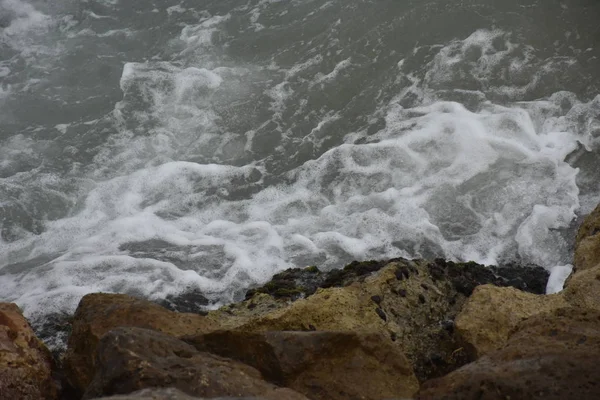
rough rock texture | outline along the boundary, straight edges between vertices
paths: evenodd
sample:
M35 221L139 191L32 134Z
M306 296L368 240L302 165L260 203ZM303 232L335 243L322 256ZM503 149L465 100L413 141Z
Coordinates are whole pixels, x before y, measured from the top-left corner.
M151 302L125 295L100 293L84 296L79 305L73 318L72 333L70 337L64 363L70 383L77 392L83 393L94 375L96 347L101 337L106 333L116 327L129 326L151 329L176 337L207 332L216 329L214 321L209 320L200 315L172 312Z
M563 307L568 305L561 295L537 295L525 292L509 287L498 287L490 285L483 285L476 288L473 294L466 302L455 321L456 332L461 342L472 359L476 359L502 346L508 339L510 332L523 320L537 314Z
M600 265L586 270L579 271L572 276L566 288L562 293L565 299L574 307L595 309L600 311Z
M324 332L319 331L305 332L268 332L258 333L220 331L194 338L190 341L197 349L236 359L258 369L266 379L279 385L289 387L315 400L325 400L368 399L377 400L389 398L412 397L418 389L418 382L407 359L390 338L377 334L361 334L350 332Z
M94 400L203 400L203 398L190 396L179 390L174 388L168 388L162 389L145 389L126 395L117 395L103 398ZM219 397L215 398L211 398L211 400L262 400L265 398L255 397Z
M595 210L584 219L584 221L580 227L576 238L574 260L574 267L576 271L580 271L595 267L600 264L600 205L598 205Z
M512 266L498 270L473 263L455 263L439 260L433 261L396 259L389 263L373 261L350 264L343 269L324 273L313 267L302 270L289 270L277 275L269 284L249 292L246 301L228 306L209 314L207 318L218 320L222 328L247 332L290 330L300 331L321 330L353 332L376 331L390 338L408 356L420 381L443 375L470 361L453 335L454 319L465 300L478 285L488 283L504 286L515 285L524 290L543 293L548 275L542 268L519 268ZM504 270L507 274L499 275Z
M575 399L580 400L591 400L600 399L600 370L597 363L600 358L600 312L593 310L583 310L575 308L563 308L548 314L539 314L521 322L504 347L442 378L432 380L423 385L417 399L424 400L483 399L487 400L524 399L555 400Z
M98 346L97 365L97 373L84 395L84 399L117 394L125 394L149 387L160 388L171 387L179 389L188 394L201 397L246 396L260 396L267 399L296 400L306 400L305 397L287 388L280 388L263 380L260 373L256 369L236 361L211 354L197 351L194 347L180 340L156 331L138 328L117 328L106 334L101 340Z
M35 335L29 324L15 304L7 303L0 303L0 398L10 400L52 400L58 398L58 388L52 377L52 358L50 352Z

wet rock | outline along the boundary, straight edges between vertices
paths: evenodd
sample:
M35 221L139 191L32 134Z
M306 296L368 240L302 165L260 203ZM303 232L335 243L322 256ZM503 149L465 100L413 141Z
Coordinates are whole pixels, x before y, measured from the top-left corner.
M496 269L473 263L454 263L441 260L436 261L395 259L391 261L354 262L343 269L325 273L302 270L288 270L260 290L249 292L246 300L209 313L210 317L218 321L223 329L242 330L253 332L275 330L310 331L312 326L319 330L346 331L358 332L367 330L376 331L387 337L396 337L395 343L407 356L413 365L416 374L420 381L445 374L472 360L464 350L452 331L444 328L444 321L453 321L466 299L477 285L490 283L506 286L514 285L531 292L543 294L549 273L538 267L524 267L510 266ZM432 363L430 354L438 354L442 358L441 362ZM300 286L311 290L299 290L299 295L286 296Z
M118 395L107 397L103 397L94 400L203 400L206 398L201 398L189 395L175 388L157 389L145 389L126 395ZM255 397L219 397L215 398L211 398L211 400L262 400L265 398Z
M360 268L361 275L354 270L350 275L354 276L355 282L346 277L337 282L346 286L340 287L320 288L311 296L247 319L240 318L237 326L228 326L229 329L247 332L280 331L284 330L307 331L311 325L320 330L351 332L377 332L386 337L396 337L394 343L410 360L418 379L423 380L431 376L439 376L444 374L467 361L461 353L455 351L460 348L451 334L442 328L441 321L454 318L465 298L451 305L447 300L457 293L448 281L433 282L428 272L427 262L402 260L387 264L381 269L378 264L367 264L367 268ZM443 354L444 362L432 366L429 356L432 352ZM422 283L426 283L429 288L427 304L422 304L418 297L423 293ZM396 277L397 271L404 268L409 272L409 278L399 281ZM381 301L378 307L373 301L373 296L379 296Z
M244 332L220 331L188 339L198 350L206 351L226 357L234 358L258 369L267 380L282 386L287 386L315 400L376 399L410 397L418 390L418 382L406 357L391 340L379 334L370 333L334 332L297 332L283 331L254 333Z
M177 295L169 295L164 299L156 303L171 311L186 313L195 313L203 315L207 315L206 307L210 302L199 290L189 290Z
M416 399L423 400L448 400L476 399L496 400L517 399L561 400L568 399L591 400L600 398L600 370L597 365L600 354L600 311L564 308L545 314L539 314L520 323L510 337L505 346L444 377L427 382L422 387Z
M95 373L95 361L96 347L101 337L109 331L117 327L130 326L152 329L177 337L206 332L216 329L216 322L200 315L172 312L151 302L125 295L100 293L87 295L82 298L73 318L72 332L68 342L68 347L64 362L69 382L77 392L82 393L88 385Z
M196 350L193 346L175 338L152 330L137 328L116 328L105 335L98 344L97 363L97 372L82 398L89 399L96 397L120 394L127 394L144 388L176 388L188 394L200 397L226 397L259 396L266 399L297 400L308 400L303 396L289 389L278 387L263 380L259 371L239 362Z
M514 288L498 287L491 285L484 285L476 288L473 294L466 302L455 321L455 328L459 339L472 360L478 358L502 346L508 339L510 332L523 320L537 314L546 312L569 305L560 295L537 295L521 291Z
M492 284L496 286L504 287L511 286L523 291L538 294L544 294L549 275L548 271L541 267L533 265L521 266L510 264L498 267L494 266L484 266L473 262L463 263L456 263L437 258L433 263L429 264L430 273L434 280L445 279L449 280L454 286L456 291L466 296L470 296L475 287L486 284Z
M594 211L586 217L580 227L576 238L574 258L574 267L575 271L580 271L592 268L600 264L600 205L598 205Z
M31 327L17 306L11 303L0 303L0 398L10 400L53 400L58 398L58 392L59 388L52 376L53 363L51 354L45 346L35 335Z

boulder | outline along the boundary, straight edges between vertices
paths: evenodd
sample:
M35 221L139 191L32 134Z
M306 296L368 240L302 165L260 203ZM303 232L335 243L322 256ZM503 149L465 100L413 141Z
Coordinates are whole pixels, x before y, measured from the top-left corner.
M190 396L179 390L174 388L161 388L157 389L145 389L126 395L117 395L103 398L94 400L203 400L203 398ZM211 400L262 400L265 398L253 397L220 397L216 398L211 398Z
M194 347L173 337L151 330L139 328L117 328L106 334L98 344L97 372L82 398L89 399L96 397L120 394L127 394L144 388L176 388L190 395L209 398L231 396L231 397L256 396L274 400L308 400L303 396L290 389L278 387L263 380L259 371L249 366L236 361L211 354L197 351Z
M524 290L543 293L548 276L547 272L540 267L525 268L508 266L504 269L483 266L473 263L454 263L441 260L436 261L395 259L390 262L375 262L353 263L340 270L323 273L314 268L284 271L263 287L250 292L246 301L225 307L208 315L222 320L221 327L244 332L256 332L290 330L298 331L321 330L344 332L377 332L391 339L410 360L416 375L420 381L445 374L470 361L453 334L454 319L466 299L478 285L488 283L504 286L514 285Z
M52 377L53 360L50 353L43 343L36 337L30 325L24 317L17 305L10 303L0 303L0 398L4 399L25 400L53 400L58 398L58 387Z
M582 271L596 266L600 264L600 205L598 205L594 211L586 217L580 227L576 238L574 258L574 267L576 271Z
M491 400L522 399L557 400L571 399L584 400L600 399L600 371L597 367L600 356L600 311L572 308L562 308L546 314L539 314L520 323L504 347L488 354L442 378L435 379L425 383L416 398L420 400L437 400L482 399Z
M564 297L572 306L582 308L589 308L597 310L600 310L600 265L589 269L579 271L573 275L569 281L568 285L562 293Z
M306 332L279 331L254 333L246 332L218 331L194 338L190 342L198 349L238 360L258 369L266 379L279 385L289 387L315 400L337 400L354 399L377 400L389 398L412 397L418 389L418 382L406 357L393 343L389 337L376 333L314 331Z
M175 337L204 333L215 329L217 325L214 321L200 315L173 312L151 302L125 295L96 293L84 296L80 302L73 318L72 331L68 341L68 347L64 360L64 365L69 381L77 393L83 393L95 374L95 357L97 344L102 336L109 331L117 327L130 326L156 330Z
M521 291L510 287L498 287L491 285L483 285L476 288L472 296L467 300L455 321L456 332L460 341L471 359L476 359L502 346L508 339L510 333L521 321L534 315L567 306L568 304L561 295L538 295Z

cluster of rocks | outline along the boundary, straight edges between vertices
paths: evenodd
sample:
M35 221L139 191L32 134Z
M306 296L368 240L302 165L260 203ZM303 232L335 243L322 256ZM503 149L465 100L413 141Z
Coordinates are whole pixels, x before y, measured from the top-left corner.
M82 299L74 316L59 325L70 331L66 353L57 358L50 353L14 304L0 304L0 393L2 399L58 400L103 399L193 400L202 398L221 399L337 400L348 399L596 399L600 398L600 370L596 367L600 354L600 207L584 221L577 238L574 272L561 294L543 295L548 275L542 268L509 266L494 268L471 263L401 259L353 263L340 270L325 273L314 267L283 271L264 286L249 291L245 300L210 312L178 312L178 299L172 298L162 305L121 294L89 294ZM200 293L181 302L184 311L194 311L193 305L204 302Z

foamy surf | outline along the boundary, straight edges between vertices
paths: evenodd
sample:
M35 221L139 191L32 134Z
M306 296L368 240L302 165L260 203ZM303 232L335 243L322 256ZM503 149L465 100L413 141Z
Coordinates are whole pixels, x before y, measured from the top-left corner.
M363 15L340 1L320 2L316 8L301 2L265 2L203 10L187 3L164 1L151 9L112 2L100 3L79 22L71 15L43 13L29 3L12 0L1 3L15 14L1 39L12 55L0 65L3 134L0 150L1 237L0 242L0 291L3 300L16 302L31 316L73 310L82 294L99 291L131 293L156 299L195 288L216 304L238 299L248 287L265 281L287 267L317 265L325 269L339 267L352 260L399 257L441 257L490 264L511 262L534 263L554 270L548 292L559 291L565 267L571 260L571 237L576 215L597 202L596 187L600 98L560 84L570 72L584 73L577 56L546 55L519 35L497 27L452 33L440 43L411 43L396 49L400 18L378 21L391 11L382 9L366 16L373 25L350 43L343 40ZM92 78L82 73L71 83L69 57L84 61L81 42L99 52ZM24 114L19 105L39 98L54 112ZM43 28L59 39L50 44L35 36ZM19 67L25 61L43 66L42 72ZM27 43L27 50L15 54L17 43Z

